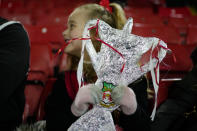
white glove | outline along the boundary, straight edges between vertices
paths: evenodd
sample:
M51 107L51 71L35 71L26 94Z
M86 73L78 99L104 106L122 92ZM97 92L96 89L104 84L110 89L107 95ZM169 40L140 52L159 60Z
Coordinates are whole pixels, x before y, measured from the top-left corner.
M82 115L88 110L89 104L95 104L99 103L99 102L102 97L102 92L100 88L93 84L89 84L79 89L74 101L72 105L71 104L71 109L72 113L76 116L80 116Z
M116 104L120 105L120 107L124 114L129 115L133 114L133 112L134 114L137 108L137 103L135 94L131 88L124 86L118 86L116 87L112 90L111 96L113 100Z

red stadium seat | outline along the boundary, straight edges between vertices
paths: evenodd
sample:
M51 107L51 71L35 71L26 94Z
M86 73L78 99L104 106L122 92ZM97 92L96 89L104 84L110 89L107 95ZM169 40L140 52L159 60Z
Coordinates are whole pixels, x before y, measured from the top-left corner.
M46 44L35 44L35 43L31 45L31 52L30 71L36 71L43 72L43 73L46 77L51 76L53 76L53 58L52 56L50 47Z
M40 98L44 89L46 83L48 79L48 77L53 75L53 62L52 57L50 53L50 49L47 45L41 44L32 44L31 47L30 69L27 80L25 90L25 95L26 101L23 115L23 119L24 123L26 121L28 117L36 117L35 115L37 112L39 106L40 100Z
M197 26L189 26L187 38L187 44L196 44L197 46L197 35L196 37L197 31Z
M140 24L134 24L132 31L133 34L139 35L145 37L157 37L165 42L169 44L181 44L181 39L177 32L175 28L170 27L166 26L159 26L161 27L153 26L144 26Z
M128 0L128 5L132 7L151 7L152 5L150 1L151 0Z
M169 48L173 51L171 55L172 56L168 56L171 54L168 54L164 60L164 62L170 66L169 70L164 64L161 63L160 70L161 68L160 75L160 81L158 95L158 106L164 102L167 98L168 94L168 90L169 88L173 83L173 82L181 80L193 66L190 57L191 53L197 46L197 45L168 45ZM176 58L176 62L173 62L172 54L173 56L174 54Z
M34 117L34 116L36 113L38 109L40 98L43 91L43 86L39 85L26 85L25 90L25 100L26 100L24 109L23 118L23 122L26 122L29 116L30 117Z
M191 14L188 8L187 7L177 8L170 8L160 7L159 10L159 15L163 17L171 17L178 18L182 18L186 16L191 16Z
M23 8L24 6L24 1L22 0L1 0L0 3L0 8L2 9L3 8L7 8L9 11L11 13L18 9L19 8Z
M187 31L189 23L189 17L186 17L182 18L169 18L169 22L168 25L171 25L177 28L179 32L179 33L181 36L185 36L187 33Z
M36 23L37 26L46 26L50 25L48 26L52 25L54 26L58 25L61 25L65 27L67 26L67 19L68 15L66 15L66 13L61 15L59 14L57 15L53 13L51 14L46 15L45 13L44 20L42 16L37 18Z
M147 16L147 18L150 14L151 16L154 15L152 8L146 7L144 8L140 7L142 8L138 7L139 8L131 7L128 6L124 8L124 10L126 14L127 17L141 16L145 16L143 17Z
M158 98L157 103L157 107L161 105L159 104L161 104L167 99L168 95L168 89L170 85L172 85L173 82L171 81L160 81L159 85L158 96L157 95Z
M133 16L133 20L134 24L139 24L145 26L163 26L164 24L163 25L163 21L159 16L153 15L150 15L146 16Z
M8 19L10 20L19 21L23 24L27 25L31 25L32 24L31 17L29 14L12 14L14 15L9 15Z
M191 53L195 50L193 49L197 48L197 45L195 44L189 44L191 45L187 45L186 49L189 54L191 55Z
M191 53L197 46L193 45L175 45L169 44L168 47L169 48L172 50L172 53L167 55L164 59L162 63L160 65L160 78L159 89L158 93L157 106L159 106L167 99L168 95L168 90L175 81L178 81L182 79L192 67L193 66L191 61L190 56ZM153 105L153 100L150 100L150 104ZM173 56L177 57L176 58L176 61L173 60ZM150 87L151 91L153 89L152 85L150 85L151 89Z
M187 72L191 69L193 65L192 64L192 60L191 62L190 56L191 50L190 52L187 48L189 47L186 45L182 45L168 44L168 48L173 51L172 52L171 54L167 54L160 66L161 71L167 72L165 71L176 72ZM174 57L176 58L175 62L173 57ZM166 66L167 65L169 66Z
M189 22L188 22L190 26L197 26L197 16L192 16L190 17L189 18Z
M28 32L30 39L31 42L34 43L38 42L39 43L57 43L61 45L65 42L64 41L62 33L65 29L65 27L61 25L60 26L56 25L50 26L30 26L26 25L25 27Z

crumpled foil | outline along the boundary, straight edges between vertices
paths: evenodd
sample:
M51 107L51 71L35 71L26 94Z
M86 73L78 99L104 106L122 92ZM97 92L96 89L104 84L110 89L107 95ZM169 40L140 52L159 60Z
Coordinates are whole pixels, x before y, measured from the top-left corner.
M132 34L131 33L133 23L132 19L129 19L123 30L121 30L115 29L111 27L106 23L105 22L100 20L98 26L99 37L105 42L110 45L114 48L118 50L124 57L124 59L116 52L109 47L104 44L101 45L101 50L96 54L98 55L91 55L93 50L89 48L91 44L91 41L86 41L87 43L86 48L90 55L93 65L98 77L98 81L103 82L111 83L114 85L118 85L122 84L127 85L133 82L143 75L144 74L151 70L150 63L147 63L141 67L140 68L139 61L142 55L148 51L149 49L154 48L159 44L159 39L154 37L147 37L149 38L139 36ZM161 62L163 58L164 58L166 54L166 50L162 49L161 49L158 56L159 58L159 62ZM153 58L153 63L154 67L156 66L157 62L157 60ZM124 69L122 73L120 71L124 63L125 60L125 65ZM161 43L164 47L168 46L162 41L160 41L160 45Z
M147 38L131 34L133 23L133 19L129 19L122 30L115 29L109 26L108 24L101 20L97 24L97 20L92 20L87 23L84 30L83 37L85 38L90 37L88 28L89 28L98 24L98 32L100 39L102 40L117 50L122 54L124 58L122 58L120 54L116 52L110 47L104 44L101 45L100 52L96 52L92 44L91 40L86 40L82 41L82 54L81 59L79 63L78 70L78 83L81 83L81 79L82 75L83 65L84 47L85 47L91 59L94 68L98 78L95 84L102 88L104 82L110 83L116 86L121 84L126 86L136 80L143 75L149 71L154 69L158 63L160 63L166 54L167 50L163 48L160 48L157 55L158 59L155 58L150 55L148 60L150 60L140 67L139 62L140 58L148 51L151 50L153 51L159 44L166 48L168 47L164 42L159 40L158 38L152 37ZM113 121L110 112L119 107L116 105L110 109L110 111L101 106L97 105L94 108L82 116L74 123L72 125L69 129L69 131L80 131L78 130L87 131L108 131L115 130ZM124 70L121 73L121 70L124 64L125 64ZM152 82L155 84L155 81Z
M74 123L71 126L68 130L69 131L115 131L115 127L113 123L113 119L111 114L112 113L106 110L107 109L101 108L96 106L91 110L87 112L87 113L83 115Z

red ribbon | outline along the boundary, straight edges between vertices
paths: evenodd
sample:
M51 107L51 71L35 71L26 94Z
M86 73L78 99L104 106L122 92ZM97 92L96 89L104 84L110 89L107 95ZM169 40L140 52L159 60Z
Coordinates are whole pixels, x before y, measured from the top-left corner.
M124 63L120 71L122 73L124 69L126 61L125 63L125 59L123 55L116 49L102 40L98 38L95 38L96 40L101 42L102 43L106 45L110 48L112 49L122 57L124 61Z
M155 56L153 58L157 59L157 63L156 66L154 70L156 79L156 84L159 85L157 78L157 69L159 65L159 60L158 56ZM159 43L162 41L160 40L159 39L158 46L156 47L159 51L158 47L162 48L166 50L171 50L169 48L165 47ZM158 51L157 54L158 55ZM176 58L175 57L175 59L176 59Z
M116 49L107 43L100 39L96 37L93 38L97 39L96 40L104 44L113 50L117 53L123 58L124 62L124 63L120 71L122 73L124 69L126 61L125 63L125 59L123 55ZM74 38L70 40L66 43L66 44L62 46L63 47L59 49L56 55L56 56L60 54L73 40L88 40L92 38ZM97 26L93 26L87 29L90 30L96 28L96 34L95 34L97 37L98 32L98 28L99 20L98 18L96 25Z
M112 13L112 8L110 6L110 1L108 0L101 0L99 4L100 5L104 7L105 9L111 13Z

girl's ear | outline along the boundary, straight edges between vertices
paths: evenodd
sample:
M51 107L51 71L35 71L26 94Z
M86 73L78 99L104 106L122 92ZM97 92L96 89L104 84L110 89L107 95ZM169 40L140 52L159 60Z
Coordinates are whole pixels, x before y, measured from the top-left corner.
M133 25L133 19L131 18L130 17L124 26L123 29L125 32L126 30L125 34L131 34Z

